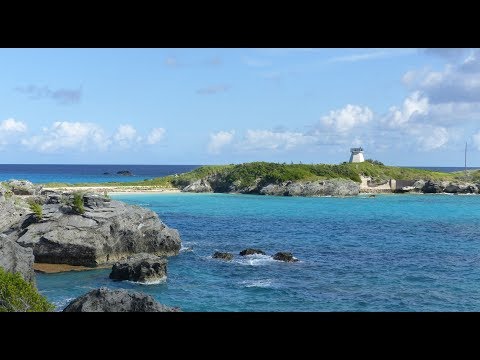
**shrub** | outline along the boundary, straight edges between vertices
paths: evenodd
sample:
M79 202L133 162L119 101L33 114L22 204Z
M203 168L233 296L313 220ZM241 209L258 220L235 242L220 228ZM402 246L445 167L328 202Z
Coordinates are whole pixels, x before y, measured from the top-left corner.
M43 217L43 210L41 204L37 203L35 200L31 200L27 203L29 203L30 210L35 214L38 220L41 220Z
M19 273L14 274L7 272L2 268L0 266L0 312L42 312L53 311L55 307L42 295L37 290L33 284L25 281Z
M85 210L84 207L84 205L83 194L79 192L75 192L73 195L73 202L72 207L74 211L78 214L83 214Z
M377 160L371 159L366 159L365 161L375 165L384 166L386 166L383 163Z

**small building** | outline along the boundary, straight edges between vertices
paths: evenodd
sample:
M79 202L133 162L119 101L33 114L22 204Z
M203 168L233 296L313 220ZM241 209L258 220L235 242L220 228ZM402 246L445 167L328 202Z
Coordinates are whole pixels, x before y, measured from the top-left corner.
M359 148L350 148L351 154L349 162L352 163L364 162L363 149L362 147L357 147Z

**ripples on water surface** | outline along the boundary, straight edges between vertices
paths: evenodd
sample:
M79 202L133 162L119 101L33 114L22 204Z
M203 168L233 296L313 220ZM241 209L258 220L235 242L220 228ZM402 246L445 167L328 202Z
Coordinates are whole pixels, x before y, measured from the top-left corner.
M181 307L185 311L478 311L480 304L480 196L416 195L379 195L375 197L329 198L271 197L250 195L210 194L125 194L112 197L133 204L141 204L157 212L166 225L179 229L183 242L181 255L169 259L167 283L144 285L125 282L113 282L108 279L109 270L98 270L37 276L37 283L42 292L61 309L73 298L99 286L132 289L147 292L164 304ZM261 255L241 257L237 254L246 247L260 248L271 255L278 251L291 251L301 262L283 263ZM215 251L228 251L235 255L234 261L226 262L210 258Z

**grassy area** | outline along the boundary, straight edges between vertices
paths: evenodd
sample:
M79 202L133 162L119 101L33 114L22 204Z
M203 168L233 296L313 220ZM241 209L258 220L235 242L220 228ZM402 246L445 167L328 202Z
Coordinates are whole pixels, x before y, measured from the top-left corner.
M189 172L178 175L132 182L82 183L77 184L55 183L43 184L47 187L90 186L113 187L140 186L159 188L183 187L197 180L216 174L223 182L235 184L239 187L245 187L253 185L258 178L263 183L278 183L288 181L305 181L337 178L350 179L360 183L360 175L370 177L375 181L379 181L391 179L402 180L413 180L417 179L432 180L446 180L450 181L463 180L464 173L450 173L436 172L418 169L387 166L365 162L361 163L323 164L295 164L260 162L252 162L235 165L213 165L203 166ZM480 170L470 172L469 179L480 181Z

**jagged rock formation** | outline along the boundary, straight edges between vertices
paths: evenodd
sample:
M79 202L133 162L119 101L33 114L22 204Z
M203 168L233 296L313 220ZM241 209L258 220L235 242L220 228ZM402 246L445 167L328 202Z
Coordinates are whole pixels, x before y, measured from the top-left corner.
M177 230L169 228L160 220L155 212L141 207L128 205L122 202L108 199L98 195L83 195L82 199L84 208L84 213L78 213L73 203L73 195L47 192L42 197L37 197L37 201L41 201L43 216L39 221L29 209L7 202L0 203L0 207L10 209L0 222L0 233L4 233L6 237L24 247L33 249L36 262L89 266L93 267L107 263L111 263L137 253L148 253L160 256L168 256L177 255L181 246L181 241Z
M140 253L129 257L125 260L115 263L109 276L112 280L127 280L145 283L158 282L166 279L167 275L167 260L166 258L144 253Z

